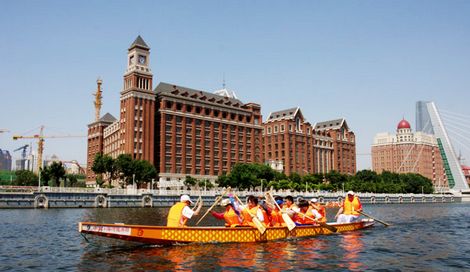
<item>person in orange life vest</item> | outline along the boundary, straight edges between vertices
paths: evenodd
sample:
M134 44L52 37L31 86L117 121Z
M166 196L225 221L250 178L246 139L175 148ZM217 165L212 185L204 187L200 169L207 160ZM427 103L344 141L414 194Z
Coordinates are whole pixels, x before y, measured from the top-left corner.
M284 204L282 207L283 212L285 212L292 218L294 217L295 213L299 212L299 208L294 202L293 197L289 195L284 198Z
M362 211L362 205L359 198L357 197L353 191L348 191L345 199L341 207L338 211L335 217L336 218L338 223L348 223L356 221L359 217L360 215L359 211Z
M230 199L226 198L228 199L223 199L219 205L225 207L225 212L221 213L216 213L218 212L211 211L211 213L214 217L218 219L225 220L225 226L228 227L235 227L241 225L242 221L242 219L237 213L234 209Z
M247 207L242 207L242 212L243 220L242 225L245 226L250 226L255 227L255 223L254 225L252 218L252 215L257 217L259 221L263 223L263 225L268 226L269 226L269 223L267 214L265 210L259 206L258 202L258 198L255 197L251 195L247 197Z
M271 211L271 226L277 227L278 226L286 226L286 224L283 219L282 217L282 213L278 206L281 207L283 206L284 202L282 199L282 197L277 196L275 199L277 205L274 205L273 209Z
M198 208L197 206L195 211L188 206L193 203L188 195L182 195L179 202L175 204L170 208L169 213L167 219L167 227L185 227L187 220L191 218L194 215L198 215L201 209L202 205L202 199L199 203Z
M299 209L299 212L295 214L294 218L294 222L298 225L309 225L316 224L317 221L322 217L320 213L316 210L312 208L306 200L301 200L298 205Z
M326 215L326 210L325 206L320 203L319 203L317 198L312 198L309 203L311 207L317 211L322 216L320 220L318 221L325 223L326 223L327 220Z

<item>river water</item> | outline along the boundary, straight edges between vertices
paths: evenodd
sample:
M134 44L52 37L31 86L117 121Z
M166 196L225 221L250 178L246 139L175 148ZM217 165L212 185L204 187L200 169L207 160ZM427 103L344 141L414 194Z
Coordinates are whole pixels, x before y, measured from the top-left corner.
M58 209L41 210L25 209L0 209L0 271L209 271L300 271L313 270L348 271L470 271L470 204L414 204L384 205L364 205L364 211L393 225L387 228L377 222L373 228L347 233L275 242L240 244L198 244L164 247L142 245L105 238L88 236L88 242L77 232L77 221L94 221L111 223L120 222L132 224L144 224L155 225L164 224L168 208ZM223 224L208 215L202 225ZM334 216L335 210L329 210L329 217Z

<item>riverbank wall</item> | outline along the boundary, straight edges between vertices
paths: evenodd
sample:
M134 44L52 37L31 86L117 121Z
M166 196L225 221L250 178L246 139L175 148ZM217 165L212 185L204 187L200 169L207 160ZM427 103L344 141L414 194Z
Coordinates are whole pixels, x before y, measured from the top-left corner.
M200 195L203 201L205 207L212 205L217 197L225 193L223 190L202 191L192 190L135 190L117 189L119 190L94 188L80 191L64 190L66 188L42 188L41 190L29 191L9 191L0 192L0 208L113 208L144 207L169 207L179 200L180 195L188 193L195 202ZM462 201L461 197L445 194L386 194L358 193L363 204L396 204L413 203L417 204L422 203L453 203ZM344 198L344 193L336 193L324 192L310 193L278 191L273 193L273 195L285 196L290 195L296 198L310 199L316 197L320 202L329 203L340 203ZM249 195L264 195L260 192L240 191L234 193L241 197Z

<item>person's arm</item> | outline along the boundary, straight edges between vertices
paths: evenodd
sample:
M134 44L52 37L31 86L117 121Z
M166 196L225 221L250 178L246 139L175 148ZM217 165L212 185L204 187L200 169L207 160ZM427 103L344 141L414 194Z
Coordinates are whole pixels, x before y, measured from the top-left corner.
M361 202L359 198L357 198L358 202L358 207L357 211L361 212L362 210L362 206Z
M217 219L224 219L224 213L218 213L214 211L209 212Z
M262 211L261 212L262 207L258 207L256 216L257 216L258 219L262 222L264 222L264 217Z
M322 217L322 216L317 210L313 209L312 212L314 215L316 220L323 218Z
M344 210L342 206L338 211L336 215L335 216L335 220L341 213L342 215L343 210Z
M201 201L199 203L198 207L197 207L195 211L194 209L194 215L198 215L202 207L203 203L202 198Z

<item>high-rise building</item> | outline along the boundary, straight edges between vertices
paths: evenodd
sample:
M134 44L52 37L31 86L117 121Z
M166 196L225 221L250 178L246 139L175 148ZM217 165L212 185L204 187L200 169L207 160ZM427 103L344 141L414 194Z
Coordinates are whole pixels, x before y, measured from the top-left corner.
M372 169L378 173L385 171L397 173L417 173L430 179L433 183L434 187L439 188L448 186L438 145L436 139L433 135L422 132L417 132L413 133L409 122L404 119L398 123L395 135L387 133L379 133L374 137L374 141L372 147Z
M11 169L12 160L11 155L9 152L10 151L0 149L0 170L5 170L10 171Z
M431 121L427 107L427 103L430 103L427 101L419 101L417 102L416 103L416 131L419 132L423 132L429 134L434 134L433 126Z

